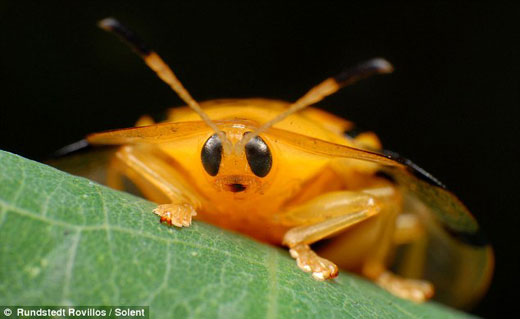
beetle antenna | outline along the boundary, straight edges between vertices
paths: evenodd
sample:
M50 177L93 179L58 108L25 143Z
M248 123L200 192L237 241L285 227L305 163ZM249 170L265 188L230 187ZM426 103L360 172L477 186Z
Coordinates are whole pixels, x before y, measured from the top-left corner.
M292 114L297 112L305 108L322 100L326 97L336 92L340 89L357 81L375 74L385 74L393 72L393 66L386 60L382 58L375 58L347 69L335 76L328 78L312 88L305 94L295 102L285 111L266 123L251 133L244 136L240 142L235 145L235 150L239 152L249 140L264 132L275 124L283 120Z
M143 41L136 36L137 35L114 18L110 17L98 22L98 26L104 30L114 33L131 47L143 59L147 66L151 68L159 77L162 80L170 86L187 105L199 115L203 121L215 131L221 140L226 153L230 152L232 148L231 142L227 139L225 135L201 108L197 101L195 101L176 76L168 65L162 59L158 54L146 46Z

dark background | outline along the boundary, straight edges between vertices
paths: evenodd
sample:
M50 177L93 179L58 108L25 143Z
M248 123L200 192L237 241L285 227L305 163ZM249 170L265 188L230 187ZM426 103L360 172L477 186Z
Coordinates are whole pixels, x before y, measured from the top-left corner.
M480 222L496 250L496 274L488 294L473 312L488 317L502 317L511 312L518 297L519 248L516 244L519 232L518 188L518 169L512 153L518 142L520 33L518 8L487 3L454 5L449 3L410 6L392 3L385 6L366 5L338 6L321 2L305 5L299 2L242 4L207 3L171 4L149 1L140 5L120 3L75 5L65 2L18 3L0 2L1 75L0 148L37 160L43 159L54 150L82 138L88 133L107 129L131 126L141 114L157 112L182 103L134 54L113 37L96 28L95 22L107 16L115 16L136 30L169 63L191 93L198 100L231 97L265 97L294 100L315 84L345 67L376 56L386 57L397 69L392 75L371 78L343 90L319 104L322 108L353 120L361 127L377 131L386 147L411 158L445 183L466 203Z

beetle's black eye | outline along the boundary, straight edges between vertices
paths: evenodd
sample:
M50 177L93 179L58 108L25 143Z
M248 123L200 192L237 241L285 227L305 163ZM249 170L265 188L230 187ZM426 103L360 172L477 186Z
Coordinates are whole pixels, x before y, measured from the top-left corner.
M245 147L245 151L248 163L251 169L254 174L260 177L265 177L269 172L271 168L272 164L272 158L271 153L267 145L261 137L257 136L247 143Z
M206 141L202 149L201 154L201 158L203 166L207 173L212 176L216 176L219 170L220 165L222 156L222 144L217 134L214 134Z

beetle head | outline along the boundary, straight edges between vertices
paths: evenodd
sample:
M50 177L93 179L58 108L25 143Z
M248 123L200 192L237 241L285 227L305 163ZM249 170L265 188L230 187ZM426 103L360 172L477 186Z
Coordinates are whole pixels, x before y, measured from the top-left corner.
M272 158L271 151L268 145L262 137L256 136L248 141L242 149L226 152L223 149L222 142L217 134L213 134L207 138L201 150L201 161L205 171L211 183L221 191L236 193L243 193L258 192L266 185L266 181L272 167ZM227 140L233 145L239 145L240 141L252 131L243 125L235 124L223 129Z

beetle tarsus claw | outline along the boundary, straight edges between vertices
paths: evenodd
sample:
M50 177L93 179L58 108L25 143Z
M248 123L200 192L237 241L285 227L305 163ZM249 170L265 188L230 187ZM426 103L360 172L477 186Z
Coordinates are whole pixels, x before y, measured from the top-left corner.
M385 270L376 280L377 284L396 296L416 302L423 302L429 299L433 296L434 292L433 286L430 282L422 280L418 280L403 278Z
M329 279L334 278L338 275L338 267L333 263L328 260L318 256L315 252L311 250L310 246L306 244L299 244L290 248L291 257L295 258L297 264L299 268L306 272L312 272L312 276L315 280L322 281Z
M196 215L196 212L192 205L185 203L181 204L170 204L160 205L152 211L157 215L160 216L160 221L161 223L165 222L170 225L178 227L188 227L191 225L192 217Z

